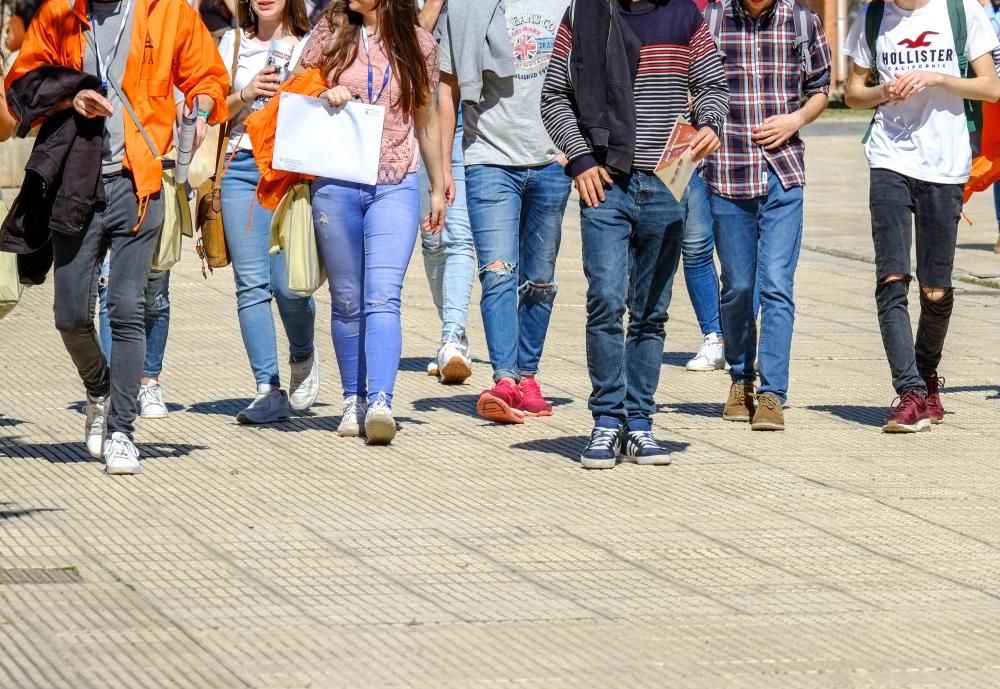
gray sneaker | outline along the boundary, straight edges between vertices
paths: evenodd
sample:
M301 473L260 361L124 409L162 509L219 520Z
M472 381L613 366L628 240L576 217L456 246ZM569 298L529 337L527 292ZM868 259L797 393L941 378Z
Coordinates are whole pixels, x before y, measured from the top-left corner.
M268 386L260 386L255 400L245 409L237 415L237 422L246 425L256 425L274 423L287 420L289 416L289 403L286 391Z

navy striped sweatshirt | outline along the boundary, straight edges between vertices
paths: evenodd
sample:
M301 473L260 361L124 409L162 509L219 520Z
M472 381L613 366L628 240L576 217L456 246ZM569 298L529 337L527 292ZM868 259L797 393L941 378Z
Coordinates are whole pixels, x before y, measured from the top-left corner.
M678 116L691 116L696 127L710 126L719 134L727 116L729 101L725 72L702 14L691 0L668 0L662 2L618 0L625 25L641 40L642 48L634 82L636 109L636 144L633 168L652 172L658 162ZM580 129L570 77L569 64L573 37L568 10L558 32L541 98L541 115L546 128L557 147L570 158L570 172L574 177L599 163ZM689 92L694 102L689 112ZM593 46L594 50L603 50L605 46Z

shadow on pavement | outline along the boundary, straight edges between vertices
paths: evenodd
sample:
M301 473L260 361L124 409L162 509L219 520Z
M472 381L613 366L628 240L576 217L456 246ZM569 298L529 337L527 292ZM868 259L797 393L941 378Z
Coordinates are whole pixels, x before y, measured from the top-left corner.
M945 398L948 393L971 392L979 392L994 393L993 397L987 397L987 399L1000 399L1000 385L978 385L974 386L950 387L944 388ZM2 425L2 419L0 419L0 425Z
M237 398L196 403L186 409L190 413L205 415L222 415L235 417L241 411L247 407L253 400L252 398Z
M0 522L7 520L15 519L30 516L37 513L52 512L58 512L63 510L60 508L18 508L6 509L5 506L10 505L7 503L0 503Z
M885 423L889 410L887 406L831 405L814 405L805 408L809 410L827 413L843 420L860 424L865 426L880 427Z
M272 424L248 425L250 427L286 433L309 431L316 430L336 433L341 419L341 415L320 417L316 416L299 417L293 416L287 421ZM398 428L410 425L427 425L426 421L408 417L394 416Z
M713 418L721 418L724 405L715 403L668 403L658 405L658 411L693 416Z
M958 244L955 248L960 249L983 251L993 253L994 249L994 244L990 243L966 243L964 244Z
M675 366L683 368L687 363L691 359L696 355L696 352L664 352L662 358L662 363L665 365Z
M510 449L556 455L575 463L580 463L580 455L589 440L589 436L568 436L559 438L533 440L512 445ZM690 443L677 441L660 441L658 443L672 454L682 453L690 447Z
M43 460L52 463L89 463L104 464L89 455L84 444L78 442L56 443L23 443L14 438L0 438L0 458ZM136 445L143 459L162 458L177 458L186 456L195 451L209 449L205 446L173 443L150 442L144 443L140 442Z
M23 424L24 422L20 420L0 415L0 427L11 427Z

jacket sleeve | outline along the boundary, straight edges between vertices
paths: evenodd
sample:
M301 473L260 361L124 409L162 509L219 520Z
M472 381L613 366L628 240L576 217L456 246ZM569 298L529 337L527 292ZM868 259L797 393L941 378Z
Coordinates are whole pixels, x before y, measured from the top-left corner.
M197 13L185 2L179 2L177 20L182 23L183 29L178 34L180 41L175 50L173 74L174 84L185 96L186 103L190 105L196 96L205 96L211 98L215 106L209 120L210 124L218 124L228 119L228 109L226 102L229 90L229 79L228 68L223 62L213 39Z
M692 113L695 127L709 126L720 136L729 110L729 94L725 70L721 59L716 51L714 42L705 20L701 21L691 38L690 47L690 61L688 75L688 85L693 101Z
M66 65L61 58L60 36L66 35L55 26L59 22L72 22L74 26L77 20L71 13L64 13L59 17L55 12L55 3L43 3L29 26L21 49L15 61L5 78L4 89L9 94L13 83L36 68L45 65L61 65L78 69L79 65ZM12 109L10 114L15 115Z
M572 45L572 32L567 11L558 31L543 87L541 98L541 115L544 126L557 148L565 154L570 161L569 171L575 176L597 164L593 153L580 128L576 107L574 93L570 77L570 57Z

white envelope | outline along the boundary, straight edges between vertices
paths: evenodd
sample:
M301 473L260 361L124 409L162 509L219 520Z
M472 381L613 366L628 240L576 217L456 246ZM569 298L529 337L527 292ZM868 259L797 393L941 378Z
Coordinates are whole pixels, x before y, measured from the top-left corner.
M324 99L283 92L280 96L272 165L274 169L311 175L318 177L359 184L373 185L377 183L385 113L383 106L351 102L336 110Z

